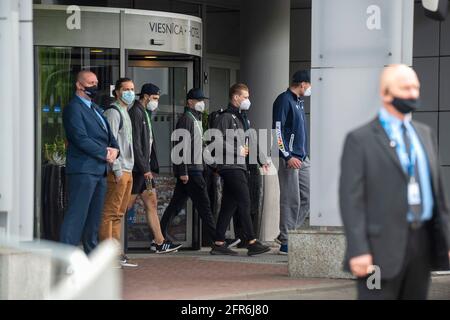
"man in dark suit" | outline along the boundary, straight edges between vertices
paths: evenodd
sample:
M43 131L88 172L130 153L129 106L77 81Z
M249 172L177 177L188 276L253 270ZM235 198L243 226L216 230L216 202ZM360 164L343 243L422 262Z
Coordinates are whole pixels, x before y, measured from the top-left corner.
M411 120L411 114L419 105L419 81L415 72L405 65L391 65L382 72L380 91L383 105L377 117L369 123L349 133L346 139L341 164L340 191L340 207L347 240L347 249L345 261L345 269L352 272L358 279L358 299L427 299L431 270L445 270L449 268L450 242L449 208L444 188L437 155L437 144L429 127ZM374 287L369 283L379 276L381 286Z
M85 253L89 254L98 244L98 231L102 213L106 188L107 164L112 164L119 154L119 147L111 132L108 122L102 115L100 111L93 101L98 89L98 81L96 75L89 71L82 71L77 75L76 94L63 111L63 121L68 143L66 166L66 171L68 178L68 208L61 229L60 242L76 246L82 241Z

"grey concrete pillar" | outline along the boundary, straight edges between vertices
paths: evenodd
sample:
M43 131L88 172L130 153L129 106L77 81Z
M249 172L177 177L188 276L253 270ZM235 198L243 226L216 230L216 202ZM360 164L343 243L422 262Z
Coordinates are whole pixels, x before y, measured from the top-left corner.
M253 128L271 128L272 118L272 103L279 94L287 89L289 81L289 61L290 55L289 51L290 37L290 0L271 0L262 2L257 0L242 0L241 15L241 80L249 86L252 105L249 113Z
M290 15L290 0L272 0L268 1L246 0L241 2L241 33L240 37L241 47L241 81L249 86L252 105L249 115L252 125L255 129L271 129L272 123L272 105L277 96L287 88L289 83L289 69ZM261 240L272 241L279 233L279 186L276 171L273 167L270 175L265 177L264 181L265 185L264 208L260 234Z
M342 273L342 265L345 247L345 236L341 229L341 222L338 196L340 169L340 162L345 137L352 130L373 119L381 106L379 94L379 77L384 65L399 63L412 64L414 2L410 0L389 1L379 0L312 0L312 64L311 83L312 87L311 106L311 180L310 184L311 226L320 227L326 230L300 230L289 233L289 275L296 277L347 277L351 275Z
M2 102L0 125L0 147L3 157L0 172L0 235L20 237L23 241L33 239L34 169L34 99L33 68L32 0L7 0L0 3L0 61L4 62L0 77Z
M17 134L18 138L19 152L17 160L18 166L15 172L20 173L20 178L15 180L17 191L17 199L19 206L20 220L19 231L19 235L23 241L29 241L33 239L34 231L34 192L35 168L34 164L35 152L35 121L34 112L35 108L34 99L34 77L31 76L34 70L33 25L33 4L31 0L19 0L20 9L19 14L19 34L20 86L20 101L19 103L21 111L17 121Z

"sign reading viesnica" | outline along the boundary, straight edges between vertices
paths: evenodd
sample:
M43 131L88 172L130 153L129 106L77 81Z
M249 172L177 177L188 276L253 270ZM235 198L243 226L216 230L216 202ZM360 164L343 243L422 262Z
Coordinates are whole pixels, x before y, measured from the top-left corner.
M201 56L202 32L202 27L201 20L194 17L190 18L186 16L187 18L154 16L148 15L149 16L130 14L125 14L125 45L129 48L144 49L159 51L184 53Z
M62 46L87 47L119 48L122 42L126 49L132 49L179 53L198 56L202 56L202 22L200 18L187 15L153 11L113 8L86 7L73 5L69 6L55 5L34 5L35 45Z
M184 25L172 22L171 23L156 21L150 21L149 24L151 33L164 34L184 36L187 35L200 40L200 28L195 26L189 26L185 24Z

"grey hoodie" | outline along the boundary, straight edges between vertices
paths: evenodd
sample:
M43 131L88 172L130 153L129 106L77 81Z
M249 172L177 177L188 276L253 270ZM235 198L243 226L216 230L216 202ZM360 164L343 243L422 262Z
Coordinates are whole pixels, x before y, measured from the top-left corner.
M134 160L132 132L132 126L130 118L128 113L116 100L113 104L119 107L122 112L120 112L113 108L107 109L104 114L110 126L113 135L117 141L120 149L120 156L115 161L112 166L112 170L115 176L119 177L125 172L132 172L134 164ZM121 117L123 122L122 128L119 130Z

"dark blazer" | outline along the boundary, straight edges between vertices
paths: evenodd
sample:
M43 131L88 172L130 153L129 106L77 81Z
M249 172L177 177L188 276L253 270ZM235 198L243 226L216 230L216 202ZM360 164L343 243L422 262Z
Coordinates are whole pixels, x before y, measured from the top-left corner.
M399 273L405 256L409 228L407 218L408 205L407 200L407 189L408 177L404 172L396 152L395 147L391 147L389 139L378 118L368 124L349 133L346 138L341 163L341 172L339 193L341 214L347 239L347 250L344 265L345 270L349 271L349 259L364 254L373 254L374 264L380 266L382 279L391 279ZM437 153L437 143L429 127L414 121L412 123L425 150L428 160L432 182L434 201L433 217L430 224L432 239L431 257L433 270L444 270L449 269L450 230L448 201L444 188Z
M153 140L151 152L150 151L150 133L149 126L147 123L147 118L145 114L146 110L138 100L136 100L133 106L130 108L129 113L132 124L133 139L134 165L133 171L143 174L149 172L159 173L159 166L156 151L155 135L153 133ZM151 117L150 113L148 117Z
M66 165L66 174L77 174L81 173L97 175L106 175L107 171L107 163L106 159L107 153L107 147L119 149L117 142L113 136L109 126L108 121L104 118L108 130L105 130L100 119L84 103L78 96L75 96L64 109L63 114L63 122L68 142ZM101 116L102 113L93 102L92 108L96 108Z

